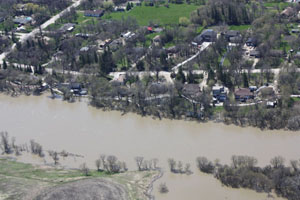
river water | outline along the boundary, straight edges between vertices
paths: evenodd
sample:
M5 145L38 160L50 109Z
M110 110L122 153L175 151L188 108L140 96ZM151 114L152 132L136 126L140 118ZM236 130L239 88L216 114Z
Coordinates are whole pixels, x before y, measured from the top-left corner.
M100 154L115 155L121 160L126 162L130 170L136 170L134 157L142 155L146 159L159 158L159 164L166 172L162 179L156 182L154 192L157 200L180 200L184 199L193 200L205 199L216 200L226 199L235 200L255 200L268 199L266 194L244 189L233 189L223 186L213 176L200 173L195 166L195 160L197 156L205 156L211 160L220 159L221 163L229 163L231 155L247 155L256 157L262 166L268 164L272 157L280 155L286 158L286 163L291 159L300 159L300 153L299 147L300 141L300 132L272 131L264 131L254 128L243 128L214 123L202 123L173 120L155 120L148 117L141 117L134 114L127 114L123 116L118 112L113 111L107 112L88 106L86 102L69 103L59 100L53 100L44 95L39 97L25 96L14 98L0 94L0 130L6 131L17 139L17 143L24 143L32 139L40 143L46 149L59 151L63 150L85 156L81 159L60 160L62 164L72 167L78 167L82 162L86 162L90 167L94 167L94 162ZM188 176L168 173L167 158L173 158L192 165L193 174ZM157 187L162 182L166 182L170 192L166 194L159 194ZM24 156L21 160L27 162L39 161Z

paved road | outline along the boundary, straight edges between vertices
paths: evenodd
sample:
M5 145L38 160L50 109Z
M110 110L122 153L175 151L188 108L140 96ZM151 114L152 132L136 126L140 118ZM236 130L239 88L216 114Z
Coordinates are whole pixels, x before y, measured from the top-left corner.
M59 19L61 16L62 15L67 12L72 8L78 7L83 0L75 0L73 4L67 8L62 11L58 14L54 16L47 21L41 25L41 29L43 30L46 28L51 24L55 23L55 21ZM29 38L34 37L38 32L39 34L39 27L38 27L34 29L29 33L27 34L22 34L20 38L20 42L23 43ZM0 64L2 64L4 59L5 59L7 55L13 51L16 47L16 46L14 43L9 50L5 52L0 55Z
M202 52L212 44L209 42L204 42L201 46L201 47L197 53L191 57L175 66L175 67L172 68L173 71L177 72L179 68L180 67L186 64L194 59Z

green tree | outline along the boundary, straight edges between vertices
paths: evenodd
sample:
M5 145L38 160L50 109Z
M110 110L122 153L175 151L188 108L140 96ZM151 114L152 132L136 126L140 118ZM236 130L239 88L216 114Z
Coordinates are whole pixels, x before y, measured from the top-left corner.
M103 54L101 55L100 64L100 71L101 73L108 74L108 73L113 71L116 67L116 66L113 60L112 55L112 51L111 53L110 49L106 49L108 50L105 50Z
M126 9L128 12L131 8L131 4L129 3L127 3Z
M176 76L176 80L180 81L181 83L185 83L186 81L186 79L182 69L182 67L180 67L178 72Z
M248 77L246 73L243 73L243 84L245 88L248 88L249 86Z

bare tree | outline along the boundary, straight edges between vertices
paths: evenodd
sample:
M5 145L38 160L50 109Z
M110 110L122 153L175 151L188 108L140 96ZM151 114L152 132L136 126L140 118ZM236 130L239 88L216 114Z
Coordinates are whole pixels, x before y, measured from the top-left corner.
M166 183L161 183L159 186L159 192L162 193L168 193L169 191L166 185Z
M45 156L44 155L42 146L38 143L33 140L30 140L30 148L32 153L37 155L41 157Z
M178 161L177 168L178 173L183 173L183 165L182 161Z
M8 154L12 153L12 148L10 144L9 143L9 137L7 132L1 132L0 135L1 139L0 148L2 149L3 153L4 154Z
M103 170L107 169L106 168L106 163L105 158L106 160L106 155L102 154L101 156L100 154L101 163L102 161Z
M80 170L85 176L89 176L90 172L89 168L87 167L86 163L84 163L80 166Z
M57 165L59 160L59 154L57 152L53 152L51 156L53 160L55 165Z
M270 163L272 164L274 168L279 168L283 166L284 166L284 158L280 156L278 156L274 157L273 159L271 159Z
M170 158L169 160L168 158L169 168L170 166L170 171L175 173L176 171L176 161L174 159Z
M142 171L144 169L142 167L144 158L142 157L135 157L135 160L139 171Z
M188 175L192 174L192 172L190 168L191 166L188 162L185 166L185 168L184 172Z
M295 170L293 171L298 172L299 166L299 161L297 160L292 160L290 161L291 167Z
M101 159L97 159L95 162L95 163L97 170L97 171L101 171Z

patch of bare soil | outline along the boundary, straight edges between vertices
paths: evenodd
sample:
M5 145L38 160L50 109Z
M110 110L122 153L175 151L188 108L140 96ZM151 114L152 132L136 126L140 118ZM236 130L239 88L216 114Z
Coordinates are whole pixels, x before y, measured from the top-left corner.
M36 200L93 200L128 200L128 195L126 191L123 186L117 183L101 178L97 178L95 179L86 179L73 182L49 188L43 191L37 196L33 199Z

